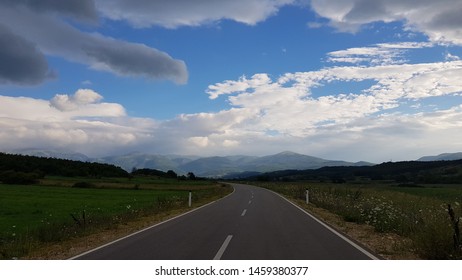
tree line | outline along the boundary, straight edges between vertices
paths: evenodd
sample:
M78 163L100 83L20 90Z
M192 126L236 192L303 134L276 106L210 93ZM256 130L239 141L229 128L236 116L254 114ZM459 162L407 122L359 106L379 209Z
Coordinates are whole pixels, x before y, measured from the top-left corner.
M0 181L4 183L13 184L31 184L48 175L54 176L75 177L128 177L129 173L119 167L108 164L61 159L12 154L0 153Z
M328 181L336 183L341 183L358 179L394 181L398 183L409 184L430 184L434 183L453 184L458 184L462 183L462 160L455 160L453 161L428 161L430 162L416 161L387 162L372 166L346 166L324 167L318 169L302 170L287 170L265 173L251 176L245 179L251 180L266 181L296 181L305 180Z
M187 175L178 175L175 171L171 170L169 170L166 172L154 169L147 168L139 169L134 168L131 173L131 175L152 176L164 178L170 178L184 180L194 180L203 179L205 178L200 178L196 176L193 172L188 172Z
M191 180L204 179L195 176L195 174L191 172L185 175L179 175L171 169L166 172L158 170L145 168L139 169L134 168L130 174L120 167L109 164L52 158L23 155L0 153L0 182L7 184L34 184L46 176L81 177L90 177L94 178L105 177L121 177L144 176L151 176L174 179L185 180Z

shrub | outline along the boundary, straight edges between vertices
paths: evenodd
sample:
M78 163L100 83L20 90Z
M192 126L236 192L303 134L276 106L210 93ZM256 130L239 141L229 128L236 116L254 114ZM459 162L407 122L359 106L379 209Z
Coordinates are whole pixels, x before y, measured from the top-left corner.
M30 173L11 171L6 171L0 174L0 181L6 184L20 184L25 185L36 184L41 177L40 174L34 173Z
M76 188L93 188L97 187L93 184L89 182L78 182L76 183L71 187Z

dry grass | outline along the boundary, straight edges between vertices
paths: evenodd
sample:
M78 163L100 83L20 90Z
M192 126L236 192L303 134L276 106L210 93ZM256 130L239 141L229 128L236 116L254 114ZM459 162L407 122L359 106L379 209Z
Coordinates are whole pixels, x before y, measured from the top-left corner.
M420 258L416 253L412 251L410 244L413 242L409 239L393 233L389 233L377 232L373 226L364 224L359 224L345 221L342 217L326 210L312 205L307 205L304 201L290 199L295 203L303 208L333 228L359 243L364 247L384 259L393 260L416 260Z

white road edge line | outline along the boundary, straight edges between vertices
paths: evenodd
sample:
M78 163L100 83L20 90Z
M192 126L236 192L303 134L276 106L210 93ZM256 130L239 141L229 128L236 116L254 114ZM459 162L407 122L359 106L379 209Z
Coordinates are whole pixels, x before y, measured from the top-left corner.
M248 209L244 209L241 215L242 216L244 216L246 214L247 210Z
M311 214L304 209L294 203L283 196L271 190L267 190L274 193L282 198L303 212L322 225L330 231L336 235L341 238L355 248L373 260L379 260L379 258L378 258L360 246L332 228L328 225Z
M217 253L213 259L214 260L220 260L222 256L227 248L233 236L232 235L228 235L227 237L220 248Z
M100 246L70 258L67 260L74 260L85 255L111 245L127 238L129 238L135 235L151 229L176 219L194 212L198 210L208 206L221 200L235 193L235 188L231 185L229 186L233 187L233 192L217 200L211 202L179 215L151 226L118 239Z

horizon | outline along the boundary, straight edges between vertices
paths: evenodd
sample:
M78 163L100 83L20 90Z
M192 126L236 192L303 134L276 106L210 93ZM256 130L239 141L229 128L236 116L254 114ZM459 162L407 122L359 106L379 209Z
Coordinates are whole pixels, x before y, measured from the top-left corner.
M235 154L229 155L216 155L204 156L189 154L174 154L146 153L139 151L133 151L121 154L110 154L98 157L92 157L82 153L63 150L46 150L35 148L27 148L8 151L0 151L0 153L42 157L39 155L34 154L34 152L51 154L51 157L64 159L64 157L60 157L60 155L75 156L80 155L85 157L90 160L106 159L107 158L116 157L114 158L129 156L133 155L148 156L172 157L173 159L182 157L189 158L196 158L191 160L211 158L217 157L221 158L238 157L253 157L258 158L275 156L287 153L303 156L313 157L319 159L330 161L342 161L352 163L360 163L362 162L376 165L384 163L393 162L418 161L427 157L437 157L458 154L462 154L462 152L446 153L435 154L429 155L431 154L422 155L416 158L411 159L397 160L390 159L382 162L372 162L360 159L351 160L347 160L339 158L327 158L319 157L314 155L299 153L288 150L270 154L258 155Z
M0 3L0 75L0 151L26 149L67 150L94 158L137 151L154 155L234 156L239 155L266 156L288 151L320 158L353 162L364 161L374 163L413 160L426 156L460 152L462 135L462 35L459 31L462 24L462 1L446 0L422 3L414 0L396 2L348 0L323 1L319 0L244 0L222 1L216 6L212 0L196 3L176 0L166 3L140 0L136 6L131 1L85 0L62 4L46 3L39 5L26 1Z

